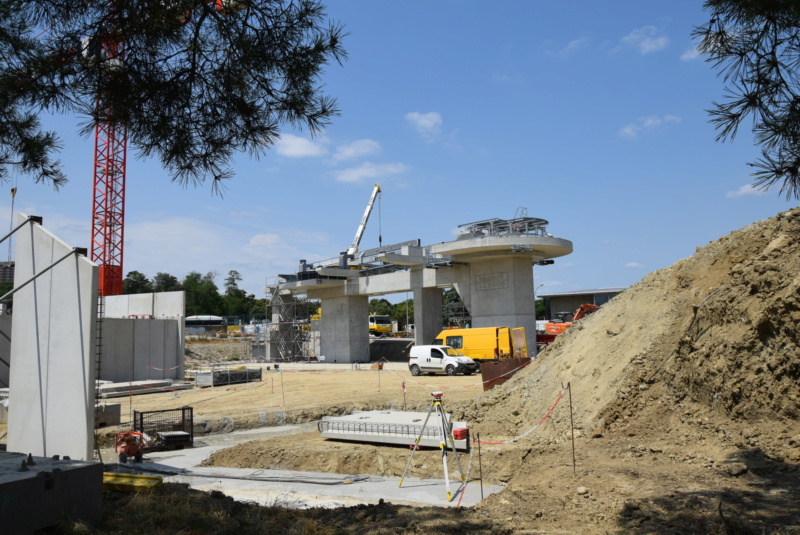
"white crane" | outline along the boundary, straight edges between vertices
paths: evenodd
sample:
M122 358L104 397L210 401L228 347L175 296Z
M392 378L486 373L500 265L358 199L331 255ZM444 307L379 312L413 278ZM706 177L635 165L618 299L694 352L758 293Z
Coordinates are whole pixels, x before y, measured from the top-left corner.
M358 249L361 240L368 220L374 205L376 197L381 192L380 185L375 184L371 195L353 241L351 245L347 250L346 254L349 256L354 255Z

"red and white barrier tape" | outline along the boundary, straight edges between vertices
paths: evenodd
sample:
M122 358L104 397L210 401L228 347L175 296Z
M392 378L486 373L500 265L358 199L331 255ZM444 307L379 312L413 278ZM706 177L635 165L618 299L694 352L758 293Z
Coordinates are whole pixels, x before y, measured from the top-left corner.
M474 441L486 445L504 445L518 441L532 433L535 430L551 415L563 397L565 392L568 390L565 387L559 394L555 402L541 420L534 426L532 428L521 435L509 440L498 442L480 441L476 440Z

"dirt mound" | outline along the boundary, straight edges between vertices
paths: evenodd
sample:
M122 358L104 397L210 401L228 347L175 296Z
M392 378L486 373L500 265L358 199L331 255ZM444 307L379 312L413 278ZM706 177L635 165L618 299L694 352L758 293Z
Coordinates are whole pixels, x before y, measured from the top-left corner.
M485 431L512 437L528 423L537 421L565 384L570 383L573 396L575 426L585 434L599 432L636 415L639 404L654 384L666 385L672 404L687 398L735 421L773 422L781 429L795 425L800 405L800 352L797 326L800 319L800 209L795 209L729 234L670 267L652 273L613 300L596 313L573 325L528 369L478 401L474 416L487 424ZM558 411L540 435L546 440L564 434L569 426L568 411ZM776 436L776 445L788 437Z

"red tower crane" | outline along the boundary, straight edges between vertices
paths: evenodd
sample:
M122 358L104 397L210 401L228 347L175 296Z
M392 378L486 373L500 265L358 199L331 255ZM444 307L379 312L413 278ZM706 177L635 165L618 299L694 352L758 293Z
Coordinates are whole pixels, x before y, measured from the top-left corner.
M92 216L92 241L91 260L99 265L99 293L104 296L121 294L123 277L124 202L125 196L126 161L126 128L105 123L96 125L95 136L93 193Z
M96 124L95 133L91 252L91 260L99 265L99 293L103 296L122 294L125 190L127 146L127 130L125 126L106 122ZM107 42L102 49L111 71L114 64L123 61L124 51L122 42ZM102 96L98 96L97 108L102 111L104 107ZM110 71L108 76L114 75Z

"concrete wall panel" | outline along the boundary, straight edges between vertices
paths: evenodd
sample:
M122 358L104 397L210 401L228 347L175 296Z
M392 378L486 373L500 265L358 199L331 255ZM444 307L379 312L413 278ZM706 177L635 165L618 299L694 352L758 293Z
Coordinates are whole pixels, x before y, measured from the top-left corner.
M127 295L128 301L128 314L134 314L154 316L154 298L152 293L146 294L135 294Z
M164 343L163 347L164 361L164 367L163 378L183 379L184 375L184 370L185 356L183 343L177 343L178 341L183 342L183 325L179 322L164 322Z
M105 297L105 317L112 318L128 318L135 315L149 315L155 318L174 317L184 317L185 293L181 291L171 292L136 294Z
M68 455L74 459L91 460L95 387L95 338L98 286L98 267L86 259L73 253L54 267L45 271L51 264L72 252L72 248L34 222L21 227L16 236L15 287L20 289L15 295L11 342L12 365L10 378L8 449L40 456ZM40 277L23 288L25 282L41 272ZM19 214L20 224L28 217Z
M116 382L125 382L135 380L133 351L134 343L134 320L112 319L106 317L103 321L103 338L100 379Z
M148 378L150 370L149 366L150 362L150 354L151 348L150 344L151 324L151 320L132 320L134 324L133 349L133 369L134 377Z
M104 316L107 318L128 318L128 295L123 296L109 296L104 299Z
M185 316L185 292L181 291L176 291L172 292L154 293L154 315L156 318L167 317Z
M101 359L101 379L117 382L124 382L151 379L183 379L183 347L178 341L183 339L179 335L181 322L175 319L160 320L107 318L103 320L103 352Z
M165 335L165 323L160 321L138 320L139 321L148 321L150 324L149 351L148 356L148 377L152 379L162 379L166 377L166 367L165 362L166 358Z
M9 385L10 372L11 350L10 340L11 336L11 323L12 317L8 315L2 315L0 318L0 388L7 388Z

